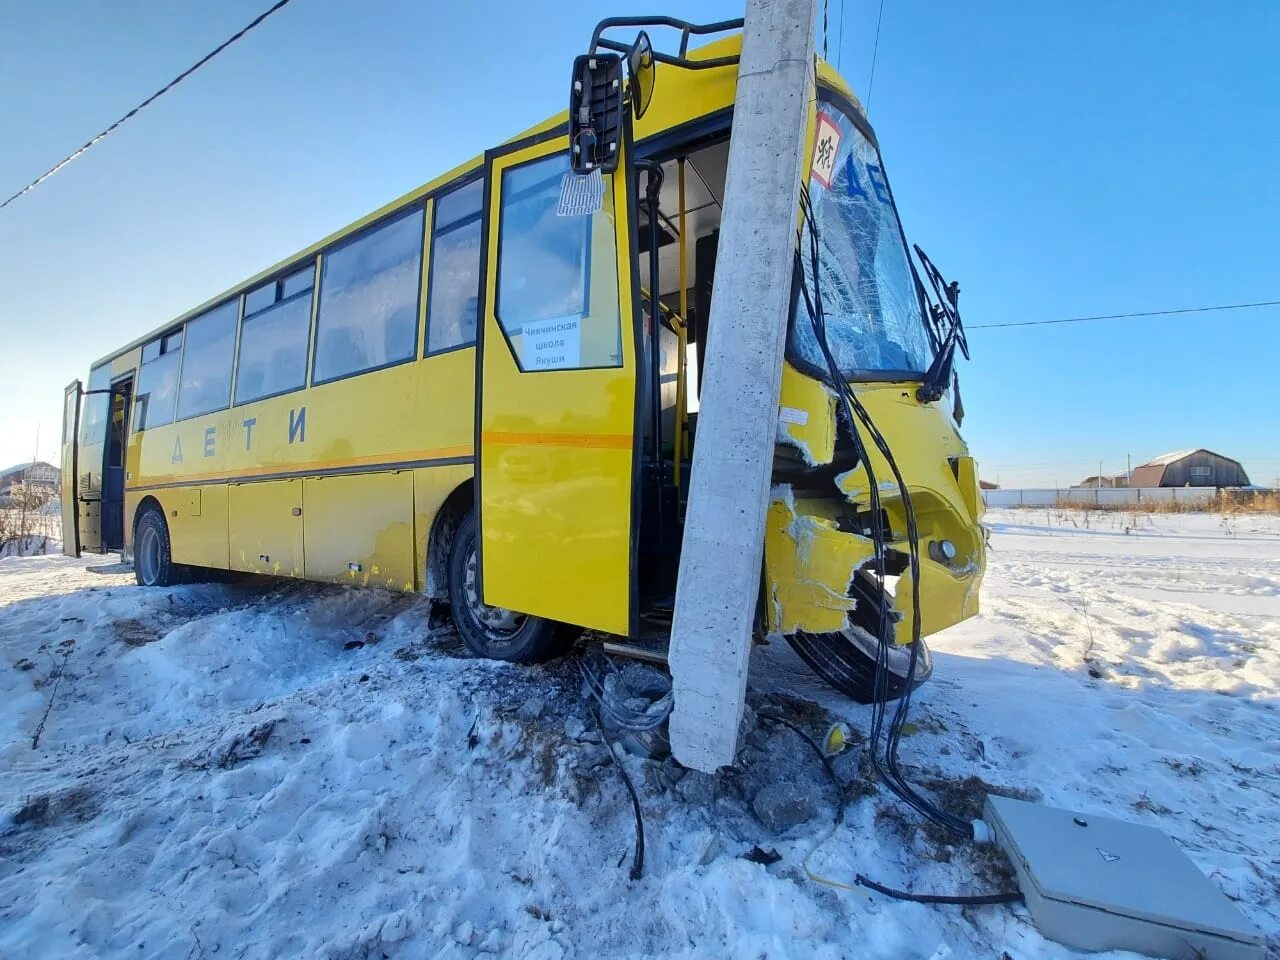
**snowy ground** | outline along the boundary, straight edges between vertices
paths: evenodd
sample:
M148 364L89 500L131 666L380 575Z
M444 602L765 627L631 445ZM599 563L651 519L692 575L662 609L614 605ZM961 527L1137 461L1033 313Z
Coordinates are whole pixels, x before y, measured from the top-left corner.
M526 670L466 659L448 628L430 628L425 603L379 592L273 581L140 590L123 577L87 573L83 561L33 556L0 561L0 957L470 957L482 953L538 958L622 956L1067 958L1076 954L1041 938L1020 908L918 906L843 891L808 881L800 865L831 824L833 791L816 761L790 730L756 724L738 768L711 779L637 757L625 760L640 790L648 836L644 878L628 880L634 831L629 800L585 709L572 663ZM983 616L934 639L935 677L918 695L902 757L917 781L937 787L952 809L973 811L987 786L1087 812L1125 817L1164 828L1265 933L1274 956L1280 944L1280 518L1096 515L997 510ZM984 892L1009 883L998 861L941 843L861 774L857 749L835 761L851 798L844 824L811 859L816 871L846 883L858 872L921 891ZM868 712L826 691L784 646L757 651L751 704L780 710L817 735L835 715L864 731ZM816 818L779 837L751 814L755 792L773 781L792 781L819 801ZM757 845L782 857L768 866L744 858Z

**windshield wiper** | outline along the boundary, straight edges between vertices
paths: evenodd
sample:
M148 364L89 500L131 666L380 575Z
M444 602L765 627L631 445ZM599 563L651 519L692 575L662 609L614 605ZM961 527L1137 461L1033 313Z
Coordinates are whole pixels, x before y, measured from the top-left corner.
M947 282L941 273L918 245L912 245L935 296L931 296L915 274L916 284L927 304L930 336L935 348L934 359L917 394L917 399L923 402L935 402L941 399L952 379L955 350L958 346L966 360L970 357L966 336L958 309L959 283Z

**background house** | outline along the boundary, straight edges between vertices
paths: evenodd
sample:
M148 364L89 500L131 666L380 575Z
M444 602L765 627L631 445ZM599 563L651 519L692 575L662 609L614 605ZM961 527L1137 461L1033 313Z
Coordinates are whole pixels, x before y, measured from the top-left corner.
M1113 475L1091 476L1086 478L1078 484L1073 484L1073 489L1086 488L1122 488L1130 485L1127 475L1122 473Z
M1250 481L1241 464L1237 461L1205 449L1201 448L1167 453L1133 469L1130 481L1132 487L1227 487L1248 486Z
M18 486L25 486L48 492L51 496L57 493L60 477L60 470L51 464L41 461L34 461L15 465L0 472L0 504L6 503L11 499L14 488Z

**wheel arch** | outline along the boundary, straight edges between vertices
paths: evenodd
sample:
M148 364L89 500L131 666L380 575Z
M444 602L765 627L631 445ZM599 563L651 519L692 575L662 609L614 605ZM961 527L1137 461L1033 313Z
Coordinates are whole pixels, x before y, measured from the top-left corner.
M445 499L432 521L428 537L424 573L424 593L432 600L448 600L448 560L454 537L461 521L474 506L475 487L474 478L469 478L457 486Z
M128 526L130 533L130 547L136 538L137 525L142 516L150 509L154 509L164 518L164 510L158 499L153 494L148 494L139 501L134 510Z

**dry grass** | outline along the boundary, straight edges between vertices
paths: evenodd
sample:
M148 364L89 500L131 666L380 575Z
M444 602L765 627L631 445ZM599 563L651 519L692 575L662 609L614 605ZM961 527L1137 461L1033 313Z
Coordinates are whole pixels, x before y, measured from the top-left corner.
M16 485L11 490L0 510L0 555L44 553L56 548L61 532L61 520L53 490L38 485Z
M1261 491L1224 491L1207 497L1183 501L1145 501L1138 503L1090 503L1086 501L1063 503L1060 508L1090 512L1169 514L1196 513L1239 514L1280 514L1280 493Z
M1150 517L1159 513L1214 513L1229 522L1231 518L1263 514L1280 515L1280 494L1271 490L1221 490L1217 494L1206 497L1186 500L1145 500L1141 503L1090 503L1086 500L1062 499L1057 506L1034 505L1001 507L1005 509L1022 509L1026 511L1043 511L1051 524L1090 527L1089 517L1096 516L1098 525L1103 523L1102 517L1133 516L1135 526L1139 517Z

